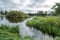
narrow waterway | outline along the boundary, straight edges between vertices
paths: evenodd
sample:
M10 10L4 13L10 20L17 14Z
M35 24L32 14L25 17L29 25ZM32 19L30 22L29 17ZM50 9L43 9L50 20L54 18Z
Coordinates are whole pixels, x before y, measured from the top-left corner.
M15 26L15 25L18 25L19 26L19 30L22 37L29 36L34 38L34 40L53 40L53 37L48 35L47 33L43 34L40 30L37 30L37 29L31 28L26 25L26 23L28 20L32 20L33 19L33 17L25 19L23 21L20 21L19 22L14 20L13 21L15 21L13 24L12 20L11 21L7 19L5 17L3 17L2 18L0 17L0 26L1 24L8 25L8 26ZM22 20L20 19L20 20ZM16 23L15 23L16 22Z
M34 38L34 40L53 40L53 37L48 35L47 33L45 34L43 33L39 30L33 28L29 28L26 24L26 23L28 20L32 20L34 18L29 18L25 20L19 24L20 28L20 32L22 37L29 36L30 36Z

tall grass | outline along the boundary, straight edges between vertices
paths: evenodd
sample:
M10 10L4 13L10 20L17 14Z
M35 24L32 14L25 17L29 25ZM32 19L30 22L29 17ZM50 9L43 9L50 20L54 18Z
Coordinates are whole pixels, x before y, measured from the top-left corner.
M13 26L1 25L0 28L0 30L4 30L12 33L16 33L19 34L19 26Z
M20 39L23 40L33 40L33 38L28 36L25 37Z
M28 26L33 27L39 30L40 30L45 33L52 34L54 36L60 36L60 17L58 16L47 16L45 17L36 17L32 20L29 20L27 23Z
M20 35L19 30L19 26L13 26L1 25L0 28L0 40L32 40L34 39L30 37L26 37L22 38Z
M18 34L8 32L6 31L0 30L0 40L20 40L19 36L16 35Z
M1 25L0 28L0 40L20 40L19 31L18 26L12 26L12 27L5 25Z

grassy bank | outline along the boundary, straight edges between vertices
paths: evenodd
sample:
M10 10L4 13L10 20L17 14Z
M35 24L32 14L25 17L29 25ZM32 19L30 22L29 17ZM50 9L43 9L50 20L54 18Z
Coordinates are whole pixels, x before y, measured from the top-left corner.
M26 37L22 38L20 35L19 31L19 27L17 26L13 26L1 25L0 28L0 40L32 40L34 39L30 37Z
M0 17L3 16L5 15L1 15L0 13Z
M27 36L23 38L20 38L20 40L33 40L33 38L28 36Z
M58 16L47 16L45 17L36 17L32 20L29 20L27 23L28 26L33 27L37 29L42 31L42 32L50 34L54 36L60 36L60 17Z
M19 31L18 26L12 26L12 27L4 25L1 25L0 28L0 40L20 40Z

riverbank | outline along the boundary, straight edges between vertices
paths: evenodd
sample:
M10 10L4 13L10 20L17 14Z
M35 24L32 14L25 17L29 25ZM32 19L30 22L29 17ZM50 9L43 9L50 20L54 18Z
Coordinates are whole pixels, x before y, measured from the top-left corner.
M47 33L54 36L60 36L60 17L58 16L48 16L44 17L36 17L32 20L29 20L27 23L27 24L29 27L33 27L37 29L43 31L41 32Z
M0 17L4 16L6 15L1 15L0 13Z
M27 36L23 38L20 36L19 27L17 26L13 26L1 25L0 28L0 40L33 40L33 38L29 37L27 37Z
M12 26L12 27L5 25L1 25L0 28L0 40L20 40L19 31L18 26Z

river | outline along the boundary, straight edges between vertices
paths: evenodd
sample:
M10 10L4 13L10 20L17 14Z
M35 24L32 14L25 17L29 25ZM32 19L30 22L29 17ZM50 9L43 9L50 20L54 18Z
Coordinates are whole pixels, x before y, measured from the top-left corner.
M28 20L32 20L33 18L33 17L22 20L20 19L19 21L17 20L18 21L14 20L10 19L12 20L8 19L4 18L6 17L0 17L0 25L3 24L4 25L13 26L18 25L19 27L19 31L22 37L29 36L34 38L34 40L53 40L53 37L48 35L46 32L45 34L41 32L41 31L34 28L31 28L26 25L26 23ZM23 19L23 18L22 17L22 19Z

